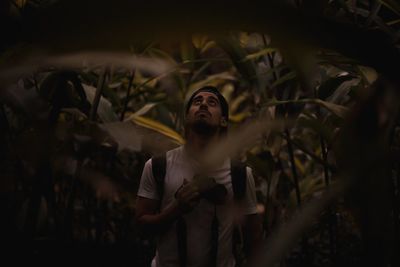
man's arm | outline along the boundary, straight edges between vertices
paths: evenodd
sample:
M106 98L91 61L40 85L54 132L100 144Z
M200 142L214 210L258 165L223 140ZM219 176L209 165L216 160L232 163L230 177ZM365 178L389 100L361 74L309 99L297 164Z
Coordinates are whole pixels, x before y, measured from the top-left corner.
M152 233L156 234L162 232L170 226L178 217L191 210L197 205L198 201L199 195L197 187L192 184L184 182L182 186L177 192L176 196L176 200L171 205L164 209L159 213L157 213L159 205L159 200L156 200L138 196L136 200L136 220L143 229L145 231L148 233Z
M254 260L256 256L261 248L263 237L263 231L262 220L261 216L257 211L257 203L255 183L253 175L251 169L247 167L247 179L245 200L246 212L242 223L242 227L244 242L244 251L250 267L253 259Z
M177 218L182 214L178 207L177 202L165 209L160 213L156 213L159 206L159 201L138 196L136 200L136 220L142 228L146 233L152 233L156 234L162 232Z

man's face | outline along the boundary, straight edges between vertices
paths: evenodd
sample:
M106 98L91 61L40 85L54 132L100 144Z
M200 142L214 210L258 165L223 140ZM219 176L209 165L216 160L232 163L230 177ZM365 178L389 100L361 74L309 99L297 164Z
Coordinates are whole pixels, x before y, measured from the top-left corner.
M218 98L215 94L208 92L200 92L194 97L190 107L187 113L186 123L194 128L194 130L206 131L210 128L217 130L220 126L223 118L220 103Z

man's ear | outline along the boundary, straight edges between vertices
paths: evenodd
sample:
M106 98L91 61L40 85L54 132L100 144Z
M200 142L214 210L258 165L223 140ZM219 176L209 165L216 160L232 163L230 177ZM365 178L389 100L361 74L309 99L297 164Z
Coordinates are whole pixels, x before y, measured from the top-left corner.
M220 126L225 127L227 127L227 119L226 121L225 117L222 117L220 121Z

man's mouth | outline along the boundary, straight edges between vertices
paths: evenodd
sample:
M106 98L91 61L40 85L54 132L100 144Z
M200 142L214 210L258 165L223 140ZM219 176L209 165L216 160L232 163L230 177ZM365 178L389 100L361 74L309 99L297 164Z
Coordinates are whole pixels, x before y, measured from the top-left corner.
M211 113L205 110L200 110L202 111L198 111L194 114L197 116L211 116Z

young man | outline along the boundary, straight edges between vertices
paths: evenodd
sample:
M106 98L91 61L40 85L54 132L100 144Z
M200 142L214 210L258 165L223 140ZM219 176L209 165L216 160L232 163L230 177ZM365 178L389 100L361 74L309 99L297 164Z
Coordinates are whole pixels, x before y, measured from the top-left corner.
M241 227L248 254L254 252L262 237L262 226L256 211L256 198L254 181L250 168L244 168L244 186L243 197L237 202L234 193L237 186L233 189L231 159L226 159L220 166L204 173L199 164L199 160L209 146L224 136L227 130L228 113L228 103L215 87L207 86L196 91L190 98L186 107L185 130L186 144L166 153L165 173L161 185L153 170L154 159L147 161L144 168L138 192L136 207L136 218L146 231L157 234L157 251L152 266L161 267L206 267L210 266L227 267L233 267L236 263L233 248L235 241L233 237L238 222L237 217L241 218Z

